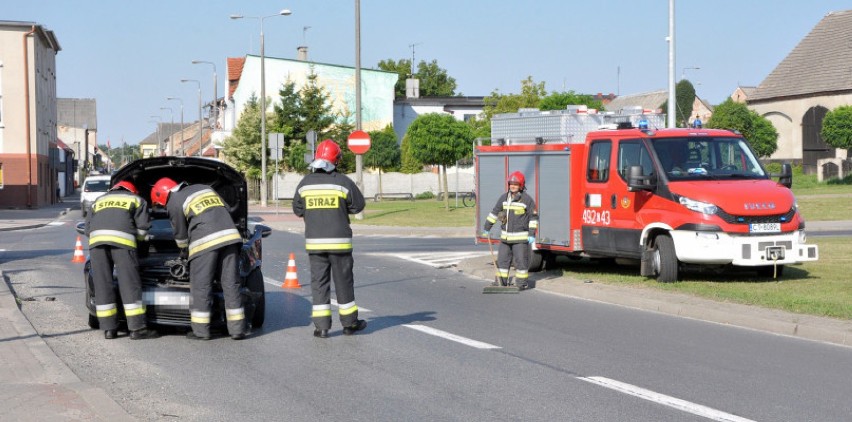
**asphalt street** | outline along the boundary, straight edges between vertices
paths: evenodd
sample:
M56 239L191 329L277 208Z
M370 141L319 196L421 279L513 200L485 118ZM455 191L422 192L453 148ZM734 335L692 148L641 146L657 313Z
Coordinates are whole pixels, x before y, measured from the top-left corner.
M842 420L845 414L838 405L851 393L847 375L836 368L852 366L849 348L574 298L540 288L517 295L482 295L486 279L460 270L467 258L448 268L435 268L427 256L478 250L469 240L407 231L404 235L362 234L356 242L356 299L369 326L362 336L342 337L337 323L328 341L311 337L309 289L281 289L286 255L295 252L302 284L308 284L307 260L298 228L278 230L265 240L264 255L268 291L267 324L243 342L223 338L202 344L185 340L181 332L164 331L162 339L140 342L102 340L102 333L86 327L81 284L64 243L73 237L73 211L62 223L26 231L15 231L9 240L24 248L0 254L5 274L23 301L23 310L39 335L80 380L102 389L134 418L149 420L177 418L188 420L270 419L286 414L290 420L340 419L369 420L673 420L806 420L818 414L820 420Z

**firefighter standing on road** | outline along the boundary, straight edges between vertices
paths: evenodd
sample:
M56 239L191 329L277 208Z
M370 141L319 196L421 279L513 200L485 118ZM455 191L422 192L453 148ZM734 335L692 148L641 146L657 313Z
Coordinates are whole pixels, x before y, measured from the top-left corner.
M239 291L239 273L238 262L242 239L222 198L209 186L201 184L189 185L176 182L169 178L161 178L154 186L151 193L152 204L166 207L174 232L175 240L181 251L181 257L188 259L192 301L191 310L191 330L186 338L197 340L209 340L212 302L212 287L215 278L220 281L224 295L227 329L232 339L240 340L246 337L245 313Z
M361 212L365 206L365 200L360 190L351 179L335 170L342 153L340 147L328 138L318 145L314 161L309 165L313 172L304 177L297 187L292 204L294 213L305 220L305 242L310 261L312 296L312 320L315 326L314 337L326 338L331 327L330 282L333 277L337 297L339 317L345 335L351 335L367 327L366 321L358 319L358 309L354 300L354 288L352 238L349 215Z
M508 192L499 197L496 204L491 212L487 217L482 236L489 237L492 226L499 220L501 224L501 242L499 248L497 264L497 275L499 282L495 281L495 285L508 285L509 270L514 259L515 270L515 282L518 288L522 290L527 288L528 271L530 260L530 246L535 240L535 235L538 225L538 219L535 201L525 191L525 176L519 171L515 171L507 178Z
M119 289L130 335L132 340L155 338L159 335L154 331L146 328L145 309L142 301L141 278L138 270L137 241L145 241L150 223L147 204L138 194L137 188L130 181L122 181L115 184L108 192L97 199L86 219L85 233L89 238L91 272L95 294L96 313L100 327L106 339L117 338L118 314L113 278L113 270L117 272Z

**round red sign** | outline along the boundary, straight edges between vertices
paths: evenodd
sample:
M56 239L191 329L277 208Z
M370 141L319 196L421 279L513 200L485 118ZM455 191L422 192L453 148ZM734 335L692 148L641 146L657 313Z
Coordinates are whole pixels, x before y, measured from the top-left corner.
M371 143L369 134L365 132L360 130L356 130L349 135L347 142L347 146L353 153L358 155L366 153L370 149Z

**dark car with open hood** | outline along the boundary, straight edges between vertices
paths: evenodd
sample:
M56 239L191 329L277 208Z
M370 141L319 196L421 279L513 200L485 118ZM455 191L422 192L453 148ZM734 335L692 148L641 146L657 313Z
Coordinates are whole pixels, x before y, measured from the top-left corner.
M147 321L152 324L189 327L191 298L189 273L187 263L182 259L165 208L150 205L150 191L155 182L164 176L181 183L209 185L222 197L243 240L239 261L240 289L247 318L255 329L263 326L265 315L265 292L262 270L262 238L269 236L271 227L248 221L247 188L245 178L233 168L217 160L194 157L173 157L169 156L136 160L121 168L111 177L110 186L120 181L129 180L138 188L140 196L149 202L151 217L151 226L147 241L138 244L139 264ZM93 329L100 328L95 309L93 282L90 274L91 264L87 258L84 269L84 282L86 290L85 304L89 311L88 324ZM211 323L215 326L225 326L225 317L223 295L219 280L214 281ZM77 223L77 231L83 235L85 223ZM116 298L121 301L116 281Z

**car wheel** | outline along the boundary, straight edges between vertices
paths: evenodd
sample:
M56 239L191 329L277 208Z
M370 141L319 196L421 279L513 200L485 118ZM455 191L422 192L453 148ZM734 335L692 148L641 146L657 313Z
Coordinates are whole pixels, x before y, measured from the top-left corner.
M263 278L262 271L258 268L248 276L246 285L254 298L255 309L251 322L253 328L259 328L263 326L265 319L265 285Z
M530 258L528 270L530 272L539 272L543 270L545 260L544 256L544 252L538 251L531 251Z
M82 216L84 219L87 215L86 207L84 205L81 209Z
M99 329L100 325L97 316L89 314L88 317L88 326L92 329Z
M678 262L673 241L669 235L661 235L656 237L654 244L653 263L657 281L663 283L671 283L677 281L678 273Z

